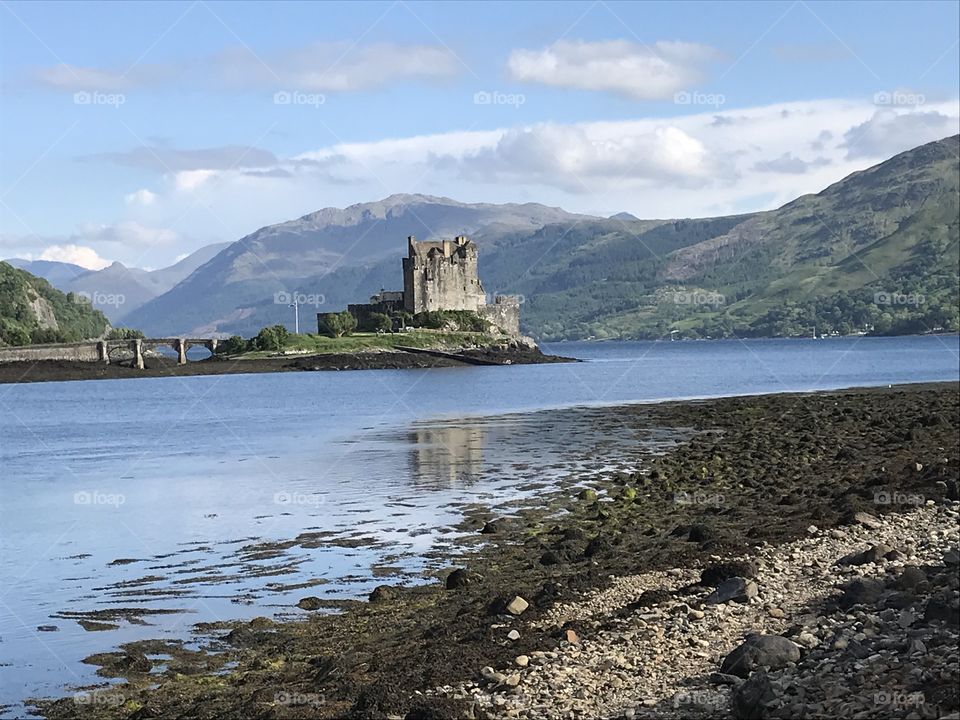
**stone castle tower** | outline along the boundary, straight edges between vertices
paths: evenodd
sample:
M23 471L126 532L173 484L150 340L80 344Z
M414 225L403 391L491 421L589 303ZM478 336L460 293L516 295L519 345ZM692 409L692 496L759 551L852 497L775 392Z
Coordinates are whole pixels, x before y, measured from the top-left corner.
M452 240L445 240L434 242L419 242L411 235L408 239L408 257L403 259L404 295L404 310L414 314L427 311L448 310L467 310L477 312L486 304L485 293L478 276L478 251L476 245L464 236L458 236Z
M403 292L382 290L371 298L369 303L347 305L347 310L356 318L359 328L367 325L375 314L396 318L402 310L414 315L429 311L462 310L475 312L505 333L516 336L520 334L520 298L513 296L496 296L489 305L478 275L478 250L476 245L463 235L450 240L419 242L411 235L408 239L408 256L402 260L404 288ZM318 313L318 329L323 332L325 313Z

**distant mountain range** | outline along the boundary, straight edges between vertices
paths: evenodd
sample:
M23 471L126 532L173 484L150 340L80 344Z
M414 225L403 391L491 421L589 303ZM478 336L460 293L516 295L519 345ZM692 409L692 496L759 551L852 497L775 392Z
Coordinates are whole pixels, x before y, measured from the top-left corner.
M488 293L523 295L522 329L540 339L774 336L861 332L892 333L958 329L959 142L956 136L913 149L773 211L715 218L642 220L624 212L603 219L536 204L470 204L426 195L394 195L380 201L324 210L259 230L231 244L205 248L170 268L149 274L115 265L102 271L70 277L70 266L36 267L60 287L76 291L123 292L129 300L115 317L150 334L254 334L262 326L279 322L292 326L289 293L302 293L301 328L312 329L314 312L339 309L381 290L402 287L400 264L408 234L424 239L469 235L480 247L480 276Z
M402 287L399 259L406 250L406 236L413 235L426 239L468 234L481 244L481 258L503 241L529 234L548 224L571 224L587 217L536 204L468 204L445 198L421 195L394 195L377 202L358 204L345 209L327 208L292 221L265 227L235 242L175 288L140 307L124 320L130 325L162 333L189 330L195 333L226 332L254 333L263 325L292 319L285 303L274 304L274 299L308 284L319 286L309 293L325 295L326 302L320 310L341 309L348 302L365 299L383 286Z
M169 267L151 271L135 268L129 268L118 262L98 271L92 271L73 264L40 260L34 261L19 259L6 260L9 264L46 280L62 291L77 294L90 301L94 308L103 312L113 325L122 324L126 316L150 300L169 291L232 243L220 243L203 247Z

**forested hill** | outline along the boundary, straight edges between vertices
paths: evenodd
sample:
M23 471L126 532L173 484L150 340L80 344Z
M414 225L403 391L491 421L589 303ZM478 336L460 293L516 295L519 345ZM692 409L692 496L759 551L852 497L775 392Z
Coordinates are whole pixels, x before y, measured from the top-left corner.
M56 290L45 280L13 267L5 262L0 262L0 345L19 345L54 342L71 342L103 336L108 327L108 322L105 316L82 298Z

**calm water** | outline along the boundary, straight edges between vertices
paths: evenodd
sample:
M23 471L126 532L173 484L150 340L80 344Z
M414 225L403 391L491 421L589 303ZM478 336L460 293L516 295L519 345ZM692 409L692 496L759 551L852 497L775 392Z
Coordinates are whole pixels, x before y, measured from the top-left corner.
M371 564L388 565L407 577L444 563L427 556L450 539L459 504L519 497L518 485L563 473L603 470L580 460L588 447L636 443L633 437L593 437L579 415L554 410L579 406L958 379L958 337L868 339L724 341L553 345L547 350L586 360L578 364L399 371L329 372L0 385L0 705L97 680L80 659L130 640L163 636L188 638L191 624L205 620L300 613L293 607L301 596L356 597L378 584L398 580L372 577ZM121 606L183 611L144 617L145 625L119 620L119 629L92 633L59 613L116 609ZM283 556L259 556L242 550L249 544L293 538L304 532L329 532L350 542L289 547ZM308 581L325 583L310 587L288 588Z

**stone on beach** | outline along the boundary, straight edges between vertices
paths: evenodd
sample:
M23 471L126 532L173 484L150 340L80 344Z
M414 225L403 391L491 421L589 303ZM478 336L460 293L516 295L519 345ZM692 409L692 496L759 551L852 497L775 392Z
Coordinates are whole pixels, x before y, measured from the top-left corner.
M458 568L448 574L445 581L445 586L447 590L451 590L467 586L470 581L469 573L464 569Z
M505 608L507 612L513 615L520 615L529 607L529 603L525 599L518 595L507 603Z
M713 605L725 603L732 601L744 603L757 596L758 592L758 588L756 583L741 577L735 577L727 580L722 583L709 595L705 601L708 604Z
M798 661L801 655L799 647L792 641L784 637L776 635L752 635L743 643L726 656L720 668L720 673L735 675L744 678L748 677L752 671L759 668L780 669Z

